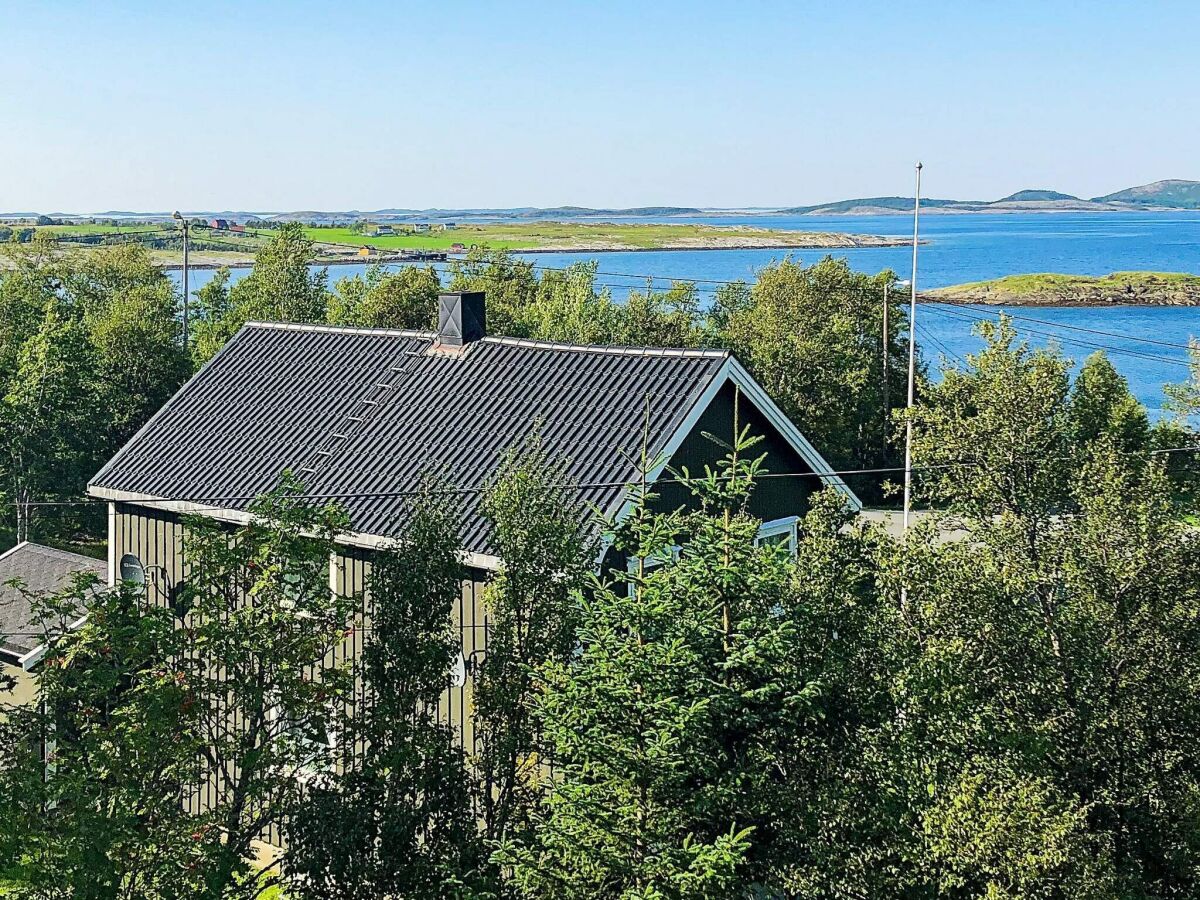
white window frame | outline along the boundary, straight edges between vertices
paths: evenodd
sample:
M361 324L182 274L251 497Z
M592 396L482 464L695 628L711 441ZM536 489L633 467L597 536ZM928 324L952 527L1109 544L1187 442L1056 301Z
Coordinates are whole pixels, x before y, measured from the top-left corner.
M639 563L644 565L643 573L647 573L652 569L670 562L678 561L682 549L681 545L671 545L669 555L663 554L645 557L629 557L627 561L627 572L632 575L637 574ZM636 584L630 580L628 587L630 597L634 596Z
M794 559L797 555L798 541L798 527L799 517L795 515L763 522L759 529L754 542L756 546L761 546L765 540L783 535L787 539L783 542L788 547L789 553Z
M286 721L286 715L277 699L273 697L267 711L268 722L274 725L282 725L284 730L297 741L299 746L313 749L313 758L323 754L327 756L323 765L315 758L300 764L292 773L292 777L306 783L333 774L336 770L336 760L338 733L334 725L334 710L326 709L320 721L325 731L326 740L324 744L308 735L302 733L299 723Z

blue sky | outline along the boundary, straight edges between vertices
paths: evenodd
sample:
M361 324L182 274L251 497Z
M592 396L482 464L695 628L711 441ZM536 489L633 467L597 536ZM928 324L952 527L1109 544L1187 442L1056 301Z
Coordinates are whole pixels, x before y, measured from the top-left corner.
M1161 178L1200 178L1200 76L1195 51L1200 2L854 2L458 2L454 3L262 2L0 2L0 210L322 209L544 205L777 205L910 192L912 162L926 162L926 195L987 200L1025 187L1050 187L1086 197Z

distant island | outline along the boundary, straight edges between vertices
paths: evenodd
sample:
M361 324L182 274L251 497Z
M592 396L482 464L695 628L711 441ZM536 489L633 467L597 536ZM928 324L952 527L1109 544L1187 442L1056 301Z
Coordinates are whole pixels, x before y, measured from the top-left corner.
M1200 276L1181 273L1147 272L1118 272L1103 276L1086 276L1044 273L1009 276L992 280L964 284L923 292L922 300L938 302L1011 306L1053 306L1094 307L1128 305L1163 306L1200 306Z
M1200 181L1163 180L1088 199L1047 189L1026 189L994 201L956 200L931 198L920 201L924 210L935 213L992 212L996 213L1089 211L1096 212L1163 210L1200 210ZM792 215L877 215L911 211L913 204L913 197L892 196L855 199L781 209L778 213Z
M912 197L889 196L852 199L804 206L717 208L689 206L647 206L620 208L596 208L577 206L498 208L416 208L390 207L373 210L295 210L291 211L191 210L186 215L203 219L222 219L250 226L259 223L294 221L321 226L372 223L520 222L567 222L590 220L614 221L739 216L875 215L909 213L913 207ZM922 198L923 210L933 213L995 212L1094 212L1200 210L1200 181L1163 180L1088 199L1048 189L1025 189L993 201ZM32 224L39 219L53 219L56 223L111 222L165 222L171 220L171 211L138 212L126 210L111 210L89 214L56 212L0 212L0 223Z

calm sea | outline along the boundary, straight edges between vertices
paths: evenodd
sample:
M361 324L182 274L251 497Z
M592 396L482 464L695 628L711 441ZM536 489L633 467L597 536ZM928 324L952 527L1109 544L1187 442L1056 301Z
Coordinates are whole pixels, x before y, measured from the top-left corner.
M920 288L932 288L1022 273L1053 272L1100 275L1123 270L1179 271L1200 274L1200 212L1171 213L931 214L923 216L918 281ZM1032 345L1056 341L1068 355L1080 361L1095 349L1106 349L1141 401L1154 411L1162 406L1162 384L1185 379L1187 352L1181 347L1193 336L1200 337L1200 308L1121 307L1102 309L1015 308L1019 326ZM619 252L600 254L533 254L528 257L540 266L557 267L588 258L599 258L600 281L619 295L632 287L644 287L646 275L657 277L656 286L665 287L670 279L722 281L753 278L755 271L786 254L778 250L730 250L722 251ZM979 347L979 339L971 333L975 319L995 315L995 309L967 310L926 305L918 312L918 337L923 351L932 362L943 357L952 364ZM785 229L911 236L910 216L788 217L746 215L734 217L672 219L667 221L757 225ZM889 267L904 279L911 274L911 250L902 247L835 251L857 270L874 273ZM331 280L364 270L364 266L333 266ZM791 256L806 263L820 259L822 251L794 251ZM193 272L193 290L213 276L210 271ZM710 296L718 285L699 283L703 296Z

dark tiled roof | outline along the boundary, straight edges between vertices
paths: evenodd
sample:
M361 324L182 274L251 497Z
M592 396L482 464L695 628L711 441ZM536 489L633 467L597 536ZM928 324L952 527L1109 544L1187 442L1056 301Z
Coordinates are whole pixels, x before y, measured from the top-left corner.
M297 472L311 494L382 494L412 489L424 472L442 472L456 488L479 488L493 475L505 451L537 432L548 455L566 460L571 483L618 483L580 490L580 499L608 509L618 502L641 448L649 394L649 447L652 454L665 445L728 359L726 352L584 347L489 337L472 344L457 356L433 350L434 334L253 323L245 327L93 478L92 487L242 510L250 498L271 488L284 468ZM405 499L385 496L342 499L356 532L389 537L399 529ZM465 548L489 554L486 525L476 512L477 494L458 495Z
M13 579L20 579L28 592L49 593L63 589L75 572L94 572L105 584L107 579L107 565L103 561L33 543L23 543L0 555L0 651L6 651L5 655L18 656L34 649L41 641L34 633L39 629L33 624L29 601L20 591L6 583Z

